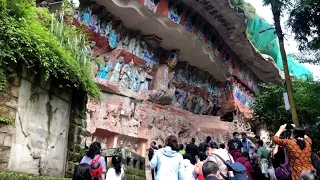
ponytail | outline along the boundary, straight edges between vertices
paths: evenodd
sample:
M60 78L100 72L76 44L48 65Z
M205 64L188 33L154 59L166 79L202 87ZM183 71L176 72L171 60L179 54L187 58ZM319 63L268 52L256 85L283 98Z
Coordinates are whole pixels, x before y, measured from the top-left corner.
M122 158L120 156L116 155L117 156L112 157L112 163L114 167L116 174L116 175L120 175L121 174L122 166L121 168L122 164Z
M293 131L294 139L295 137L297 145L301 148L299 149L303 150L306 146L306 143L304 137L306 132L304 128L301 126L296 126Z
M296 141L297 144L300 148L302 150L306 147L306 143L304 139L302 138L297 138Z

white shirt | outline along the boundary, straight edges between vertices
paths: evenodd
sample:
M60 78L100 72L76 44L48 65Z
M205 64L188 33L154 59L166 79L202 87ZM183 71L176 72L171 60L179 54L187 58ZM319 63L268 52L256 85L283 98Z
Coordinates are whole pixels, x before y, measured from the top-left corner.
M124 171L121 167L121 171L120 175L117 175L114 168L109 168L111 169L108 169L106 177L106 179L115 180L123 180L124 178Z
M219 167L219 169L224 176L228 176L228 168L218 157L213 154L215 154L219 155L224 161L229 161L230 163L234 163L234 160L232 156L224 149L216 149L207 159L207 160L212 161L217 163Z

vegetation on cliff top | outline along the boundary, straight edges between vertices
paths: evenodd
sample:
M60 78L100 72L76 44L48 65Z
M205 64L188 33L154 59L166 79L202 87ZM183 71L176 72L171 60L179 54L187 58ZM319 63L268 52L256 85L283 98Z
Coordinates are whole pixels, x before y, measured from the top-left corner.
M298 79L293 79L293 91L300 124L307 127L308 135L312 138L313 142L313 149L318 152L320 152L320 120L319 122L320 114L319 108L320 106L320 82L313 81L309 80L306 81ZM286 90L286 88L280 84L263 84L262 87L264 91L262 93L258 94L251 108L254 110L254 116L262 121L265 125L269 131L275 133L282 124L288 123L292 123L290 111L286 111L283 98L283 94Z
M81 55L83 54L73 51L67 43L74 39L75 36L81 36L85 39L82 33L63 23L57 22L63 30L60 36L55 36L50 26L53 22L50 14L47 9L36 7L34 1L22 0L0 0L0 91L4 89L7 76L14 74L14 65L23 65L32 70L37 74L43 73L46 80L52 80L58 86L63 87L67 86L72 87L76 87L84 91L89 95L97 99L100 97L100 91L90 74L91 67L90 59L85 62L81 61L76 57L77 53ZM84 39L82 44L86 43ZM81 46L80 42L77 46ZM66 39L61 40L62 37Z

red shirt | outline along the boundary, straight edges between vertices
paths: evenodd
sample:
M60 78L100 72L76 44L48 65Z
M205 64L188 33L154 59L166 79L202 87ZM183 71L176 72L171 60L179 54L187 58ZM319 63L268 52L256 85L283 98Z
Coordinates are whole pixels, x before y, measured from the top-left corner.
M251 173L253 172L253 170L252 166L249 160L247 160L249 159L245 157L241 157L237 159L236 162L238 162L242 164L246 167L246 173L248 177L249 180L253 180L252 179Z
M201 174L199 174L197 180L205 180L203 175Z

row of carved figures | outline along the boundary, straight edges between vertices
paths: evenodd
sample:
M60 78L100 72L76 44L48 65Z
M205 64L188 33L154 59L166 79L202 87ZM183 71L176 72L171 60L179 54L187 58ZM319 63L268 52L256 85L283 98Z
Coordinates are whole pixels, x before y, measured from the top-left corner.
M149 64L157 64L159 59L159 58L156 54L155 49L149 50L146 42L142 40L141 35L131 32L128 29L125 33L125 27L122 27L121 23L116 21L112 20L112 17L100 17L92 12L91 7L87 7L79 12L75 12L75 18L80 22L84 24L90 28L90 29L109 40L109 46L113 49L117 48L121 44L123 48L127 50L131 53L139 57L144 60ZM124 37L122 40L122 34L126 34Z
M125 64L124 57L120 56L116 61L111 64L108 57L104 57L105 64L101 63L99 66L99 68L98 72L96 76L98 78L107 80L109 84L111 84L115 85L124 89L130 89L136 92L141 93L147 93L149 85L152 79L152 76L148 74L151 73L152 67L152 65L149 65L145 71L142 67L135 67L134 64L133 59L129 64Z
M195 114L208 115L216 115L218 109L219 109L221 101L221 96L216 96L216 97L204 95L203 98L199 93L195 94L194 89L182 88L177 87L176 90L175 95L172 101L172 105L179 108L186 110Z

